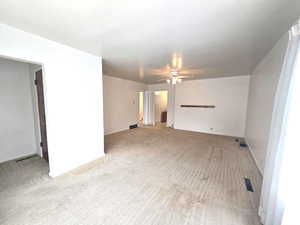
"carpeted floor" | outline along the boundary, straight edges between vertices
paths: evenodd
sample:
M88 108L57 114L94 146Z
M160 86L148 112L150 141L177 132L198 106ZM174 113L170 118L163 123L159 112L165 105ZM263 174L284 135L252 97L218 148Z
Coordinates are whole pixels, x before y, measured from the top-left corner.
M234 138L175 130L168 128L139 128L106 136L105 141L106 156L88 165L56 179L52 179L47 176L47 164L40 158L35 158L17 163L12 161L0 165L0 225L123 225L172 225L258 225L257 207L261 180L259 173L247 149L240 149ZM254 192L245 191L244 177L250 178L254 187Z

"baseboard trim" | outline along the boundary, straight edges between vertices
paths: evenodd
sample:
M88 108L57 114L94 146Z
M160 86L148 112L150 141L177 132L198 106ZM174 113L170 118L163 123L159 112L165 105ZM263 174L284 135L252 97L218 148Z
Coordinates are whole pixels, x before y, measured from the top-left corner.
M264 224L266 216L266 215L262 207L260 206L259 205L258 214L260 218L260 222L263 224Z
M262 169L258 166L258 161L255 156L252 149L250 144L249 143L245 137L245 141L248 146L248 148L250 152L250 154L252 158L255 163L255 164L259 171L262 177L263 177L263 173Z
M26 154L19 156L3 160L4 161L0 161L0 163L3 163L11 161L15 161L25 158L30 157L35 155L39 156L38 153L29 153L31 154Z
M84 166L88 164L105 156L104 152L103 154L97 154L96 156L92 157L91 158L86 160L80 164L75 166L69 167L71 168L66 168L59 172L55 171L56 172L51 171L51 169L50 167L49 175L51 178L55 178L60 177L64 175L68 174L72 171Z
M119 129L111 131L105 132L104 135L108 135L116 133L127 130L129 130L129 128L123 128Z
M173 127L173 129L178 130L192 132L207 134L211 135L222 136L230 137L235 138L245 138L242 136L238 136L230 134L227 134L215 132L204 131L196 130L192 130L180 128Z

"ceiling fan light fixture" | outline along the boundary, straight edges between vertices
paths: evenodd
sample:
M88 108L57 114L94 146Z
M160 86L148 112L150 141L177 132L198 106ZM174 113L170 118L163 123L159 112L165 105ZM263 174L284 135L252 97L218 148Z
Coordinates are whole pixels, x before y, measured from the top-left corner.
M167 83L170 84L175 85L182 82L182 79L175 76L171 78L166 80Z
M173 77L172 80L172 84L175 85L177 80L177 78Z
M181 54L174 53L172 59L172 66L170 67L168 63L166 67L166 68L170 78L165 81L169 84L175 85L178 84L182 82L182 78L185 78L185 76L180 76L180 71L182 68L182 58Z
M178 71L174 71L176 70L172 71L169 73L173 76L177 76L178 75Z

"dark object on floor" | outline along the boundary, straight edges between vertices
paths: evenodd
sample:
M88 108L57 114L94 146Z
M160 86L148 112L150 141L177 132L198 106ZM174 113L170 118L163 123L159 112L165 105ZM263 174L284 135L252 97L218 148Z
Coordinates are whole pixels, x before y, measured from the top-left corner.
M246 143L244 142L240 142L240 147L248 147Z
M16 162L20 162L26 160L36 157L38 156L36 155L33 155L29 156L22 158L16 160Z
M167 121L167 111L163 111L162 113L161 111L161 123L166 123Z
M235 139L235 142L239 142L239 139Z
M244 178L247 191L252 192L254 192L252 184L251 185L251 180L248 178Z
M130 125L129 128L130 129L138 128L138 125L136 124L132 125Z

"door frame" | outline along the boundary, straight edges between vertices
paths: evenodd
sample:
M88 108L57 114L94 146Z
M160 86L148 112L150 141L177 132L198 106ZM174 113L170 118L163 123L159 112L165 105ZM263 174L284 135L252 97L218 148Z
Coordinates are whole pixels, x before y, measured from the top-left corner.
M31 77L32 78L34 79L30 80L32 86L33 96L33 100L34 100L33 104L34 116L36 139L36 146L38 150L38 154L43 158L43 150L40 144L42 142L41 137L41 129L40 125L39 108L38 103L37 88L35 84L36 74L36 72L42 70L42 76L44 92L44 96L45 108L44 106L45 113L46 115L46 105L45 92L44 71L43 66L38 66L40 67L34 68L31 72L33 73ZM48 160L49 158L49 150L48 152ZM47 120L47 116L46 119ZM46 122L47 125L47 121Z
M168 110L169 110L168 106L169 102L169 90L167 89L162 89L160 90L155 90L154 93L154 99L153 104L155 105L154 108L154 119L155 125L157 121L155 120L157 120L156 115L156 108L157 110L156 105L156 92L167 92L167 101L166 110L168 115ZM159 122L161 122L161 114L159 117ZM167 124L167 121L166 122Z
M41 156L39 157L43 157L42 149L40 145L41 136L40 131L40 126L38 108L37 92L35 84L35 75L37 71L42 70L43 73L43 70L41 66L36 68L29 72L34 73L29 77L31 78L30 83L32 87L33 100L32 104L33 104L34 117L36 141L36 147L38 150L38 154Z
M155 126L155 105L154 101L155 99L154 95L154 91L150 91L148 90L143 92L144 98L143 97L144 109L144 119L143 124L147 126Z
M42 70L43 75L43 79L44 99L44 105L46 117L46 125L47 123L47 86L45 82L46 78L45 72L45 68L44 63L36 61L33 61L21 58L4 55L0 54L0 57L5 59L26 63L38 65L38 67L33 69L29 70L30 75L30 79L29 81L31 90L32 102L32 106L34 119L34 123L36 142L36 149L39 151L36 153L42 157L42 149L40 145L41 136L40 131L40 125L38 112L37 97L37 92L34 81L35 79L35 73L40 70ZM48 149L49 169L50 167L50 152L48 147Z
M174 128L175 120L175 99L176 85L174 85L165 83L163 84L155 85L149 89L152 91L168 91L167 113L168 113L167 117L167 121L166 126L169 127Z
M144 118L144 91L138 91L138 124L143 124ZM141 116L142 113L142 120L140 120ZM141 102L142 103L142 107L141 104ZM141 101L142 98L142 102Z
M47 133L47 129L46 114L45 105L44 86L43 69L42 71L42 68L40 69L34 73L34 85L37 96L37 104L38 110L37 114L39 117L38 122L39 126L40 140L40 145L42 156L48 163L49 161L48 146ZM42 122L44 123L44 126L41 126ZM40 116L40 115L42 115L42 120ZM38 77L39 74L39 79Z
M45 66L43 62L39 61L34 61L26 59L26 57L21 58L19 57L15 57L7 55L0 54L0 57L3 58L10 60L18 61L20 62L32 64L39 65L38 69L34 68L36 69L29 70L30 73L34 73L33 75L31 74L29 82L30 82L31 91L32 97L32 101L35 96L35 102L37 102L37 98L34 81L35 79L35 72L41 69L42 69L43 75L43 79L44 99L44 105L46 117L46 124L50 124L48 122L47 112L48 110L47 91L47 85L45 81L47 80L47 74L45 71ZM39 140L41 139L40 134L39 116L33 111L35 128L36 138L36 145L38 151L37 154L38 154L42 157L41 149ZM49 163L48 161L49 169L49 171L52 163L51 162L51 151L49 148L49 144L48 146L48 155ZM33 101L32 104L32 109L34 110L35 107L37 107L34 103Z

